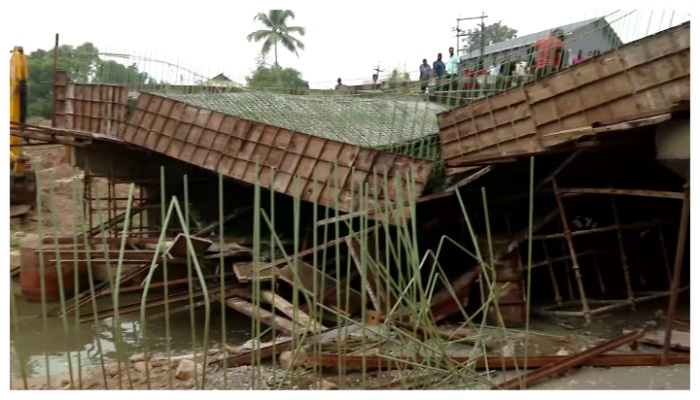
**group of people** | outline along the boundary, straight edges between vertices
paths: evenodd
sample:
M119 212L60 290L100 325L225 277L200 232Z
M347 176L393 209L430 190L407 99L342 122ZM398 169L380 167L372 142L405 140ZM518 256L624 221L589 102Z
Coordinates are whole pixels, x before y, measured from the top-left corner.
M556 28L548 35L536 41L529 47L526 57L512 60L507 56L499 63L494 56L487 67L483 60L460 71L461 58L455 54L453 46L449 48L449 57L446 64L443 60L441 52L431 66L425 58L419 68L420 74L421 89L424 93L429 87L440 87L444 90L457 90L459 78L463 73L463 88L468 90L483 88L508 87L519 83L531 76L538 78L559 69L564 66L564 33L562 29ZM588 59L583 56L583 51L579 50L577 57L572 60L572 66ZM588 58L597 55L600 51L588 52ZM444 82L441 86L436 81Z
M433 62L432 67L428 63L427 59L423 59L423 63L419 67L421 87L422 92L426 91L431 80L445 78L448 80L456 81L459 73L459 65L461 62L460 56L455 54L455 50L453 46L448 49L449 53L449 57L447 60L447 65L442 59L442 53L437 54L437 60Z
M438 53L437 58L431 65L426 58L419 67L421 91L426 92L430 86L446 90L457 90L460 80L464 82L462 87L467 90L474 89L502 87L502 88L521 83L530 76L538 78L555 71L564 66L564 31L557 27L549 35L534 42L528 49L526 59L519 58L512 61L508 55L499 63L494 55L487 68L482 59L474 65L460 70L461 57L455 53L455 47L449 47L449 56L444 62L442 53ZM588 51L588 57L583 57L583 51L579 50L577 56L572 60L571 65L575 65L584 61L588 58L598 55L599 51ZM339 77L335 89L342 90L347 88ZM378 76L374 74L373 79L376 85ZM459 79L462 74L465 79Z

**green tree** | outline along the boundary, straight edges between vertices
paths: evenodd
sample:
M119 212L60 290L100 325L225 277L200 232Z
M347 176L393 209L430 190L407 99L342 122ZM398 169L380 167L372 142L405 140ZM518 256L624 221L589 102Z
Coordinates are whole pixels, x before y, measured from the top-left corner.
M388 87L392 89L396 89L396 93L410 93L411 89L410 89L409 85L411 81L409 73L404 70L403 72L400 72L398 68L395 68L390 76L387 80Z
M503 24L502 25L501 21L485 26L484 31L484 46L486 46L507 40L517 37L517 30L511 28ZM466 38L462 40L467 44L467 51L475 51L480 49L481 43L481 28L478 27L473 29L468 30Z
M410 80L410 74L407 72L399 72L399 70L398 69L394 69L391 75L388 79L389 84L390 83L396 83L409 82Z
M58 52L58 69L66 71L71 81L82 83L114 84L123 85L156 83L147 73L139 71L136 63L128 66L109 60L102 60L99 55L99 51L90 41L79 46L61 45ZM29 117L41 117L47 119L51 119L54 75L54 49L48 50L39 49L27 55L29 74L27 111Z
M303 80L300 72L292 68L282 68L277 65L270 67L259 65L251 77L246 77L248 87L255 89L290 94L307 94L309 86L308 82Z
M40 117L48 119L51 117L52 107L52 102L50 101L52 94L53 74L53 64L50 68L46 63L48 59L53 57L53 51L50 53L44 50L39 49L27 55L28 69L29 76L28 85L28 94L27 111L28 117Z
M145 72L139 72L137 64L132 64L128 67L120 63L113 60L101 60L96 63L94 79L91 82L102 84L120 84L128 86L150 85L158 83Z
M69 77L76 82L92 82L94 75L96 65L99 63L99 51L92 43L87 42L75 48L66 55L69 57L65 57L63 53L59 51L59 60L69 62L69 67L65 69L69 72Z
M294 11L288 10L269 10L268 14L261 12L254 17L254 21L260 21L266 28L252 33L247 36L247 40L257 42L264 40L261 54L266 55L274 46L274 55L275 65L278 65L277 48L279 42L288 50L298 56L298 49L304 50L304 44L299 40L290 34L297 33L301 36L305 36L305 28L297 26L287 26L287 18L295 19Z

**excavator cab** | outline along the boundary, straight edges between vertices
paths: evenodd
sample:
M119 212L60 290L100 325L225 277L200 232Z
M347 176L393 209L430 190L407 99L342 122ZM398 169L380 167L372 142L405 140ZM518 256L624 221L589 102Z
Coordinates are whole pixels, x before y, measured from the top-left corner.
M10 134L10 216L15 217L27 214L34 206L36 202L36 176L29 164L29 160L23 151L24 139ZM28 70L27 58L22 47L15 45L10 61L10 132L21 130L26 122L27 106L27 92Z

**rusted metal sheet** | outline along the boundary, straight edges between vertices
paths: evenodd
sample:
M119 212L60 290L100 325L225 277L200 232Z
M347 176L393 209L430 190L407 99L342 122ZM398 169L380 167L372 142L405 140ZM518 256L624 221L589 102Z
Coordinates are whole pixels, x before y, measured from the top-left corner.
M388 176L389 198L396 201L398 192L394 180L398 176L402 181L411 168L415 166L415 196L419 198L428 179L432 166L432 161L388 153L322 138L220 113L156 95L142 93L121 137L125 142L146 148L229 177L252 184L259 182L261 186L289 195L299 195L303 200L312 201L335 208L336 204L334 196L338 196L338 209L348 212L359 210L358 194L361 187L383 187L385 169ZM367 208L374 209L374 192L367 196ZM378 196L380 203L386 200L382 189ZM409 190L404 183L402 190L405 199ZM256 161L259 169L256 177Z
M292 286L299 284L299 290L303 290L311 298L316 298L319 303L347 314L352 315L362 307L362 298L361 293L354 289L346 282L339 282L322 271L305 262L301 261L295 266L287 266L281 269L279 273L279 280L283 281ZM328 291L332 288L340 291L341 304L337 304L337 298L332 296L328 296ZM298 279L295 281L295 271Z
M180 233L178 234L166 251L170 256L186 258L188 257L190 253L187 241L187 236ZM198 258L204 255L205 252L212 246L213 242L209 240L196 237L190 236L190 240L192 244L193 251Z
M673 108L676 104L690 99L690 22L628 44L552 75L438 115L441 146L446 165L451 168L462 167L495 158L539 153L582 136L599 134L592 129L598 125L633 119L640 115ZM573 136L566 132L575 132Z
M417 363L425 363L426 359L411 357L403 357L392 355L390 359L374 355L355 355L325 354L309 355L305 365L310 368L314 366L329 368L337 368L340 364L349 369L366 370L395 368L411 368ZM661 365L661 354L603 354L584 362L579 366L600 367L633 366L652 366ZM523 368L526 360L522 357L488 357L473 359L476 369L484 369L488 365L488 369L495 369L504 368L508 369ZM571 356L529 356L527 360L527 368L540 368L561 362ZM668 360L669 364L690 364L690 354L670 354ZM469 357L451 357L451 362L463 364L470 361ZM445 358L441 360L431 359L431 365L435 365L438 361L446 362Z
M519 245L510 252L492 262L496 272L494 284L495 298L493 303L488 306L487 319L488 323L495 326L499 325L501 318L506 327L517 327L525 324L526 314L525 294L523 276L523 269ZM502 237L491 237L494 255L504 253L510 242L510 236ZM480 240L480 254L488 263L489 257L489 243L485 240Z
M124 129L127 115L128 92L126 86L76 83L69 82L67 73L63 71L57 71L56 79L54 85L54 102L55 106L53 118L56 127L89 132L102 133L116 136Z
M66 71L55 71L53 90L52 126L56 128L66 128L65 106L66 96L66 87L68 84L68 75Z
M600 345L574 355L566 357L560 361L543 367L530 373L526 373L521 377L516 377L497 386L493 389L504 389L509 390L525 388L544 379L562 373L570 368L580 366L589 360L593 359L609 351L638 340L645 334L642 330L637 330L606 342Z
M481 268L477 267L467 272L452 282L452 290L460 303L458 304L447 289L444 289L436 295L431 303L430 307L433 314L434 321L438 322L460 311L460 309L465 309L468 303L472 287L481 274Z

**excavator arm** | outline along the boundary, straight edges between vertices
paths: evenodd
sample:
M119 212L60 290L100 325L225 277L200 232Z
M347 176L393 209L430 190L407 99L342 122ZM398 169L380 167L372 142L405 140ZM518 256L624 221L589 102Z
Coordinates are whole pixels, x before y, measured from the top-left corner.
M10 169L11 183L10 192L11 216L19 216L27 213L35 203L35 195L36 191L34 171L28 170L28 160L23 151L23 139L10 134ZM26 55L22 47L15 45L10 61L10 129L21 129L26 122L27 108L27 100L28 64Z
M26 55L21 47L15 46L12 52L12 56L10 62L10 128L17 128L26 122L27 91L28 69L28 64ZM10 161L15 174L20 175L24 172L24 162L23 151L21 145L21 138L11 135L10 140Z

